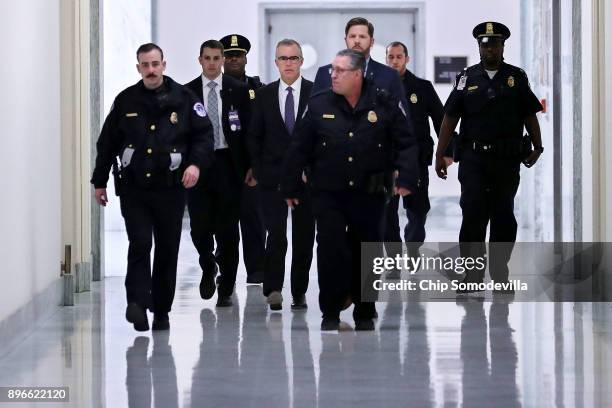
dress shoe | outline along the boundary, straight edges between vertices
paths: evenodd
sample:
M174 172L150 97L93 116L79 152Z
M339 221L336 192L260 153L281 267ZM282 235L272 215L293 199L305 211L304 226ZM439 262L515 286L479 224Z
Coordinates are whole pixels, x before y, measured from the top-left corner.
M283 300L282 295L280 291L272 291L267 297L266 301L268 305L269 305L271 310L275 311L282 310L282 302Z
M358 331L370 331L374 330L375 326L374 325L373 319L363 318L365 319L359 319L355 320L355 330Z
M339 329L340 321L338 317L323 317L321 324L321 331L336 331Z
M155 313L152 325L152 330L169 330L170 326L169 322L169 318L167 313Z
M149 331L149 324L147 315L145 309L137 303L128 303L126 310L126 318L128 322L132 323L136 331Z
M294 296L293 298L293 302L291 306L292 310L300 310L307 309L307 304L304 295L300 295L298 296Z
M219 307L231 307L233 304L231 297L232 296L229 296L219 295L217 301L216 306Z
M215 273L210 273L204 272L200 281L199 290L201 298L206 300L211 298L214 294L216 289L215 280Z

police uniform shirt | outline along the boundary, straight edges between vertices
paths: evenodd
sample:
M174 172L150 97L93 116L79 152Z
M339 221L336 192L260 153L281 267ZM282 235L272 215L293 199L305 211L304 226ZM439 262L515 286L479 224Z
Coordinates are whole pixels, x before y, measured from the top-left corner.
M451 117L461 118L461 136L467 140L476 140L486 142L509 138L521 138L523 131L525 118L542 110L541 104L530 88L527 76L523 70L510 64L502 63L494 77L490 78L483 65L479 64L467 68L457 76L455 85L445 105L445 113Z
M292 90L293 97L294 103L294 118L297 119L297 112L299 105L301 87L302 81L301 75L292 85L287 85L281 78L279 81L279 100L280 112L284 122L285 120L285 107L286 99L288 94L287 87L291 86Z
M217 84L214 89L217 95L218 115L218 135L215 135L215 144L214 149L217 150L221 149L228 148L228 145L224 135L223 128L221 91L222 89L222 73L218 77L211 81L202 73L203 98L203 102L208 112L208 96L211 90L207 83L211 82L215 82Z

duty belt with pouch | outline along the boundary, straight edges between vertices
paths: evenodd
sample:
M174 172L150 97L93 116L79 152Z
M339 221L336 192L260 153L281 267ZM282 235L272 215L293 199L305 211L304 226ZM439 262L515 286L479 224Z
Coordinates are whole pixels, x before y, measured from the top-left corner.
M501 158L516 159L522 159L522 145L523 141L520 139L508 138L485 142L473 139L466 141L467 147L473 151L478 153L490 155Z
M371 194L383 194L387 196L391 196L393 189L393 176L391 172L378 172L369 174L365 178L364 189L366 193Z
M122 173L122 169L116 158L115 159L112 166L112 171L114 183L115 192L116 196L121 196L124 191L126 183L124 171Z

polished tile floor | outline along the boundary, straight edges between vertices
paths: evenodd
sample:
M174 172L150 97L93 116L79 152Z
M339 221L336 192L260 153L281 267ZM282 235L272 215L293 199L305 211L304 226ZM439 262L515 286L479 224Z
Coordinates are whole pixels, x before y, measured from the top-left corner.
M76 306L62 308L13 349L0 351L0 386L69 386L70 404L5 403L0 406L143 407L491 407L612 407L612 305L603 303L515 303L472 300L452 303L400 302L378 303L379 316L376 332L353 332L350 309L343 313L341 331L321 334L317 299L316 264L312 267L307 311L293 312L289 309L290 293L285 291L285 309L280 313L268 312L260 286L246 286L244 270L240 269L233 308L215 309L215 298L203 302L198 295L199 271L188 231L184 231L179 264L179 277L169 333L137 332L124 319L125 301L122 277L111 277L92 285L92 292L77 295Z

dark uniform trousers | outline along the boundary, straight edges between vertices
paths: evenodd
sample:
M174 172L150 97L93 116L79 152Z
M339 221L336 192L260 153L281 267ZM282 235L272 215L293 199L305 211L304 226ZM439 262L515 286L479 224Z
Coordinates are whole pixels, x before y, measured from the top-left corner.
M420 170L421 177L419 187L409 195L402 198L408 221L404 229L404 240L409 248L412 249L409 243L417 243L418 246L426 239L425 225L428 213L431 207L428 192L429 179L427 166L422 166ZM394 195L390 199L385 208L385 215L383 219L385 248L388 256L394 256L401 253L401 241L398 210L400 195ZM414 249L419 249L415 245Z
M288 245L286 229L287 225L288 208L282 193L277 189L263 187L261 191L264 214L265 227L268 233L265 251L265 275L263 291L264 296L268 296L273 291L281 291L283 286L285 271L285 259ZM293 297L304 295L307 291L309 280L309 272L312 262L315 231L315 222L312 212L310 192L306 190L298 196L299 204L291 212L292 234L291 290Z
M342 309L346 294L350 294L355 306L353 313L354 319L373 318L375 311L374 302L361 302L361 242L380 242L382 237L380 227L384 212L385 196L381 194L372 194L356 191L312 191L313 211L317 226L317 237L318 281L320 290L319 299L320 308L324 317L337 317Z
M189 192L188 206L190 217L192 240L199 254L199 263L204 274L216 274L218 263L221 276L218 289L221 296L228 296L232 294L236 278L239 259L238 247L240 239L238 225L240 214L240 198L242 184L233 166L231 154L229 149L220 149L215 151L215 161L206 179ZM217 244L217 250L215 254L215 239Z
M514 213L514 199L518 189L520 178L520 162L515 159L506 159L474 151L468 148L463 148L461 155L461 160L459 164L458 177L461 184L461 193L460 204L463 216L459 238L462 256L476 257L481 256L485 253L485 240L487 227L490 223L489 239L491 243L489 265L492 280L506 282L508 278L508 263L517 234L517 223ZM484 271L474 270L466 275L466 282L481 282L484 277Z
M124 218L129 242L127 273L125 283L128 303L137 303L145 307L149 307L154 313L166 313L170 311L174 296L176 279L178 253L182 227L182 219L185 207L185 190L181 187L160 189L143 189L133 188L125 191L120 197L121 214ZM150 264L150 254L152 246L152 237L155 241L152 275Z

